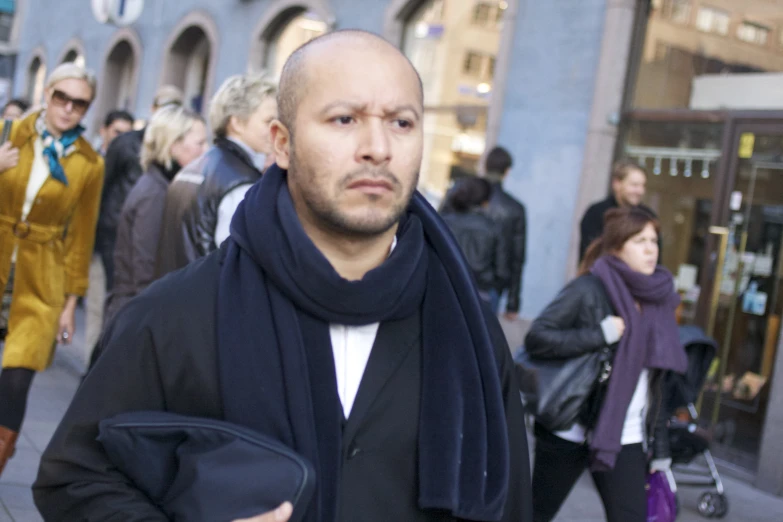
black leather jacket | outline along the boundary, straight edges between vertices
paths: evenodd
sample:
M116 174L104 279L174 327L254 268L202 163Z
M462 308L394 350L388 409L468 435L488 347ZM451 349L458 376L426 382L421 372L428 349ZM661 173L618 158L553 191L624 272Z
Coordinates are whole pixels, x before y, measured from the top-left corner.
M509 268L508 278L498 281L496 288L501 291L508 289L506 312L515 313L519 311L521 303L522 273L526 259L526 211L524 205L504 191L500 182L494 180L492 194L487 212L488 216L499 225L506 247L507 264ZM494 179L493 175L488 175L488 179Z
M128 195L143 173L140 163L140 152L144 134L144 130L138 130L119 135L110 145L105 156L105 177L102 195L97 231L96 246L106 244L112 246L117 230L123 206Z
M214 147L207 152L202 163L204 179L198 191L196 202L184 215L183 229L185 241L190 243L191 247L187 251L193 251L199 256L203 256L217 249L215 242L215 232L218 220L218 208L223 198L234 189L243 184L254 184L261 176L261 172L257 170L244 150L238 144L226 139L217 139Z
M496 224L479 210L462 213L447 213L442 216L454 235L473 272L479 290L487 292L497 287L498 281L506 281L509 277L509 262L505 240Z
M600 323L605 317L616 314L602 283L595 275L586 274L569 283L547 307L534 322L525 340L525 348L531 356L538 358L571 358L601 348L606 345ZM670 412L666 411L663 398L665 372L652 370L650 381L650 397L647 424L648 441L651 445L654 458L668 458L670 454L667 426Z

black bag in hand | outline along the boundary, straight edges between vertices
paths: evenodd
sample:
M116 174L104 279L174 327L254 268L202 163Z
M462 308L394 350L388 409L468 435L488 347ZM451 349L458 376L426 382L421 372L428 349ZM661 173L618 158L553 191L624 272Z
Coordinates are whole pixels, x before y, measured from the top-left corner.
M550 431L569 430L577 421L589 428L595 425L612 367L613 351L607 346L597 351L567 359L534 359L522 348L514 357L521 392L526 411L535 417L537 422Z
M137 488L149 497L170 520L224 522L256 516L273 510L285 501L291 502L295 508L290 522L302 521L315 488L315 473L310 463L280 442L242 426L214 419L184 416L165 412L133 412L120 414L100 423L98 438L113 464L129 478Z

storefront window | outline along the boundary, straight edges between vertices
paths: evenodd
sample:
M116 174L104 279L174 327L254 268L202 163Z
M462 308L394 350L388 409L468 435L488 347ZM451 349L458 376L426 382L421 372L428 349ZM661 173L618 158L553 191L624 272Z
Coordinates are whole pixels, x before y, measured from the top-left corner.
M632 107L642 109L783 109L783 98L778 94L783 88L783 79L778 73L783 72L783 49L774 34L783 34L783 5L762 0L653 0L632 99Z
M623 149L624 155L638 162L648 173L647 189L645 202L660 218L662 242L662 262L677 278L677 285L685 303L681 322L689 323L694 322L701 289L699 285L701 270L704 264L719 160L721 155L722 124L651 122L636 121L630 124Z
M508 4L502 1L465 1L425 0L407 21L404 32L402 47L422 77L425 91L424 154L419 187L432 203L437 203L446 191L453 178L477 172L479 159L485 150L486 116L492 91L496 55L499 48L503 14Z

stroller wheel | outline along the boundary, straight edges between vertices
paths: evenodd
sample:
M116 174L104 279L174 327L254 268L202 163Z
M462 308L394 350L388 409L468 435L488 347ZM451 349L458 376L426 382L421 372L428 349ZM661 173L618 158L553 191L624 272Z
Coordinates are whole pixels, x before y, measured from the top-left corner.
M709 518L723 518L728 512L728 501L725 495L711 492L706 492L700 496L697 508L699 513L703 516Z

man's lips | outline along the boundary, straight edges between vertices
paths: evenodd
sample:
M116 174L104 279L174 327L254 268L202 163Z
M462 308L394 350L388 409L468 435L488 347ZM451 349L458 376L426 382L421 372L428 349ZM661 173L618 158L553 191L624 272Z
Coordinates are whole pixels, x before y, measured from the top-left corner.
M363 179L355 181L348 185L348 188L361 191L366 193L379 194L392 191L393 189L392 184L384 180L377 180Z

